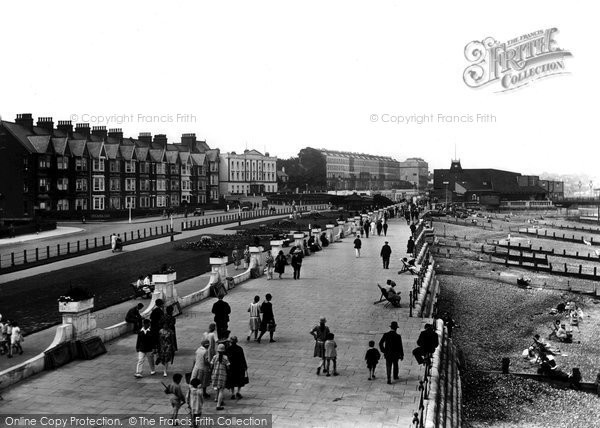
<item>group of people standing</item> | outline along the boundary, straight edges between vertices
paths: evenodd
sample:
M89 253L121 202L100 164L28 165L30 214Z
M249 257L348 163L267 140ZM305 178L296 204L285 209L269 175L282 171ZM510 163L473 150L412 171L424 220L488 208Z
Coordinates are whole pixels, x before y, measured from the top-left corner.
M0 313L0 355L7 355L8 358L12 358L14 354L23 354L23 350L21 344L24 340L21 330L17 322L13 320L4 320Z
M235 246L232 252L232 260L235 270L238 270L243 261L243 269L247 269L249 267L250 263L251 254L250 253L249 245L246 245L243 251L240 250L238 246Z

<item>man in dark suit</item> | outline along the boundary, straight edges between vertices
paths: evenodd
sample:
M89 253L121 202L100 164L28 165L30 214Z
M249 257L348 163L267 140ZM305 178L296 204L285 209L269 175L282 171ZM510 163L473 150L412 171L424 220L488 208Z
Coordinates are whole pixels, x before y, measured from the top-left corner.
M216 324L217 334L218 338L221 339L225 337L225 333L228 329L229 315L231 313L231 309L229 304L223 300L223 295L219 294L217 302L215 302L212 308L212 312L214 315L214 320Z
M439 343L439 339L437 334L433 328L433 324L425 324L425 329L421 332L417 341L418 347L413 350L413 354L419 365L425 363L431 356L433 354Z
M389 262L392 251L390 246L388 245L388 241L385 241L385 243L382 247L380 254L383 260L383 268L385 269L389 269Z
M404 356L402 341L401 336L396 331L398 328L398 324L396 321L392 321L390 327L390 331L384 334L379 343L379 347L386 360L387 383L391 385L391 372L393 367L394 380L399 380L399 373L398 360L403 360Z

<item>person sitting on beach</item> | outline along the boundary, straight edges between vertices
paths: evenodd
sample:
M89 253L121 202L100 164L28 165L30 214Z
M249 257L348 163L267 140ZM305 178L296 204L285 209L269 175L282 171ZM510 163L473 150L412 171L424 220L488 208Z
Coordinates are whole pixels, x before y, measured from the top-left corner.
M559 341L564 342L572 342L572 334L569 333L566 329L566 324L562 323L556 331L556 336Z

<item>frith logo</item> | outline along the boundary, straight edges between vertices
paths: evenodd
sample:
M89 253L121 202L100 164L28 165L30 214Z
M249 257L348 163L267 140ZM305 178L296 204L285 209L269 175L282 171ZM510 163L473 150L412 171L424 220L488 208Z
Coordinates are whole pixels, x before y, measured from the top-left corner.
M497 82L502 86L498 92L516 89L542 78L566 73L564 59L571 56L570 52L559 48L554 38L558 31L555 27L523 35L503 43L497 41L491 37L486 38L481 41L473 41L465 46L465 57L471 64L464 70L463 78L466 85L473 88L477 88Z

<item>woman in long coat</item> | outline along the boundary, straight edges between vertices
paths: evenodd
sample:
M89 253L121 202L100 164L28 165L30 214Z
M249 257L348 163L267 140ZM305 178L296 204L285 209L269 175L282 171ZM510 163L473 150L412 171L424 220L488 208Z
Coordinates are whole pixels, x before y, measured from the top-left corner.
M162 363L164 367L164 371L163 376L167 378L168 365L173 363L175 350L174 345L174 333L164 325L159 332L159 339L158 356L156 364Z
M227 386L231 389L232 395L231 399L241 399L242 397L240 392L242 387L246 385L246 380L247 365L243 349L237 344L238 340L236 336L230 337L231 343L226 352L230 365L229 370L229 374L227 382ZM238 388L236 394L235 391L236 386Z
M208 349L209 345L209 341L205 339L201 341L201 346L196 350L194 366L192 372L191 379L197 379L201 382L198 387L202 389L204 398L209 398L206 388L211 384L211 369Z
M166 309L166 314L163 320L163 325L167 328L172 331L173 335L173 341L174 351L177 351L178 349L176 330L176 318L173 316L174 308L173 306L168 306Z
M223 391L226 386L227 378L227 370L230 364L227 356L225 354L225 344L219 344L217 348L217 354L213 358L211 363L212 369L212 384L217 393L217 405L216 410L223 410Z
M287 259L282 250L280 250L276 258L275 259L275 272L279 274L279 279L281 279L283 274L285 270L285 266L289 263L287 263Z

